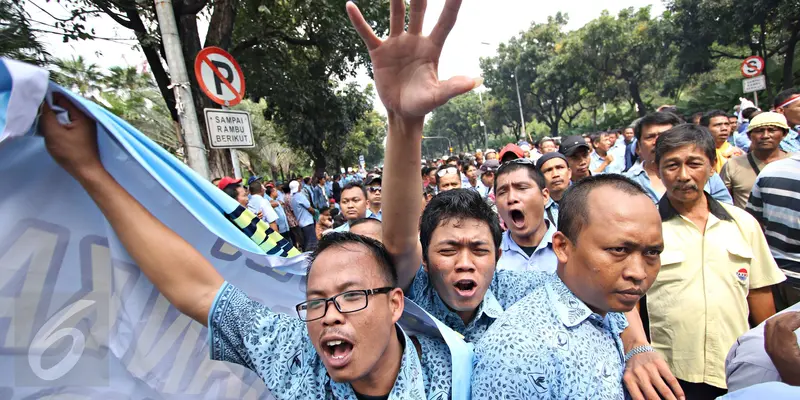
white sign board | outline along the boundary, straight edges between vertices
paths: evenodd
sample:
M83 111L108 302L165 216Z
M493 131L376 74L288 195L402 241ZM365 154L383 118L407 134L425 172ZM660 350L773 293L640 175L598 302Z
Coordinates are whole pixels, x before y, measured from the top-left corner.
M209 140L211 148L227 148L231 149L240 148L250 148L255 146L249 113L242 111L225 110L215 109L206 109L204 110L209 136Z
M766 89L766 79L765 75L761 75L751 78L745 79L742 81L743 85L743 93L750 93L760 91Z

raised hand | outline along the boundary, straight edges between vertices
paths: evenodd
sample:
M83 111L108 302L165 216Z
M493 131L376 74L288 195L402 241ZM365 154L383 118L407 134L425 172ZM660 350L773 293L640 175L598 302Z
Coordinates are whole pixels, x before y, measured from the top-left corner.
M71 122L62 126L58 121L55 112L47 104L43 102L39 128L44 137L47 150L58 164L68 172L75 177L85 170L98 167L102 168L99 157L96 133L96 122L86 115L68 99L56 93L54 97L54 103L68 112Z
M483 83L481 78L475 79L461 76L440 82L438 75L438 64L443 46L456 21L462 0L447 0L443 11L431 35L426 37L421 34L426 6L426 0L411 0L408 32L405 31L405 0L391 0L390 34L388 38L382 41L377 37L354 3L348 2L346 7L350 19L354 27L366 44L372 61L376 87L379 95L388 113L403 118L421 118L454 97L469 91Z

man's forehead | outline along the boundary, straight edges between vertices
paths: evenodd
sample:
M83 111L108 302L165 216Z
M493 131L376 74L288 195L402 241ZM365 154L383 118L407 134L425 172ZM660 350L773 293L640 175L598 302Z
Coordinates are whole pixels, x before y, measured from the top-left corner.
M451 217L442 220L433 233L433 236L439 236L437 240L457 239L486 240L487 238L491 239L491 234L488 222L473 218Z
M673 125L669 124L661 124L657 125L647 125L643 126L642 131L643 134L660 134L664 132L673 128Z
M370 282L373 278L378 276L378 267L377 262L364 244L349 243L328 248L318 255L311 266L308 276L308 291L333 287L347 283L361 284Z
M686 160L694 159L698 158L707 159L706 155L702 148L694 144L688 144L683 146L673 149L665 154L662 158L666 160L672 159L677 160L687 159Z
M567 167L567 163L565 160L556 157L550 160L549 160L542 165L541 171L544 172L557 168L559 166Z

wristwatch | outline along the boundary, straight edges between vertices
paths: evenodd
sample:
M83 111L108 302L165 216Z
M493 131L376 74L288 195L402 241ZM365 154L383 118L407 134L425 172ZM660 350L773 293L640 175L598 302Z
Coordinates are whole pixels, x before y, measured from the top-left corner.
M639 346L632 349L625 355L625 359L624 360L626 364L634 355L640 354L648 352L653 352L655 351L652 346L648 345L643 345L645 346Z

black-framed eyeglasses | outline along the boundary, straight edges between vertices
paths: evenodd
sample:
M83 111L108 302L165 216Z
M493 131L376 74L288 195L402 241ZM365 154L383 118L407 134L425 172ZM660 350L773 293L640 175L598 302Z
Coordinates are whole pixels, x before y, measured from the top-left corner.
M371 186L369 187L368 188L369 192L374 192L372 193L378 192L382 190L382 187L380 186Z
M391 292L394 288L392 287L384 287L380 288L365 290L353 290L341 293L329 298L312 299L295 305L298 316L302 321L307 322L323 318L327 312L329 302L333 302L337 310L343 314L356 312L365 309L368 305L368 299L370 295L383 294Z
M438 171L437 174L439 177L443 177L447 175L453 174L457 174L459 172L458 171L457 167L447 167L449 168L445 168Z

